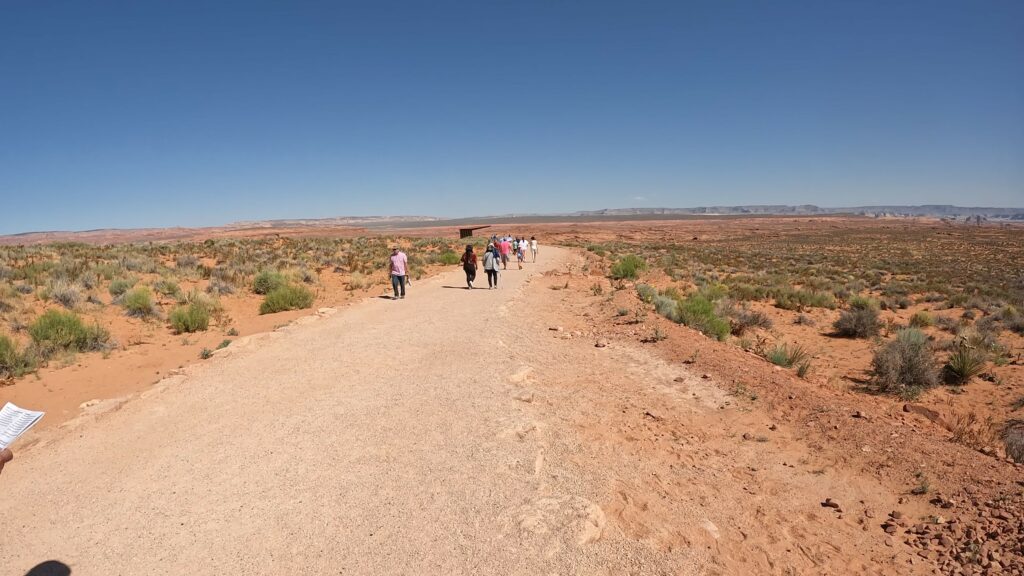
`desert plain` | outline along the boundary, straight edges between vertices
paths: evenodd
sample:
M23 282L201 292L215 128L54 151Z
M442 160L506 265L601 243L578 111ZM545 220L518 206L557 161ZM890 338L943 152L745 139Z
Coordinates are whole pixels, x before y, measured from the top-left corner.
M15 446L16 458L1 476L0 574L22 574L43 562L58 561L77 574L139 573L700 574L1024 574L1024 229L1021 225L898 218L764 216L645 221L496 222L477 233L539 238L539 258L502 272L498 290L465 290L458 258L465 242L453 227L422 225L239 228L6 237L0 245L0 401L48 412L41 424ZM391 301L385 261L393 244L408 252L414 280L406 300ZM470 240L481 253L486 239Z

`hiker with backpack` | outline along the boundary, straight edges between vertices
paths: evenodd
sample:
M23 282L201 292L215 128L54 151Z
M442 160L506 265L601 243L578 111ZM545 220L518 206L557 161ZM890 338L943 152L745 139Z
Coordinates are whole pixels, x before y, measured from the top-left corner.
M473 282L475 279L477 267L477 257L473 250L473 246L467 243L466 249L460 260L461 263L466 274L466 280L468 289L473 289Z
M496 289L498 286L498 278L500 263L500 258L497 247L492 243L488 245L487 250L482 258L483 262L483 267L487 276L489 289Z

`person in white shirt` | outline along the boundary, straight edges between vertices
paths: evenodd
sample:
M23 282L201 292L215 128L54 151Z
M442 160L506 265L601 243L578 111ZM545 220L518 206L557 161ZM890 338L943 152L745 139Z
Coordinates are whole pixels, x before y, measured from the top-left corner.
M530 240L530 246L532 253L533 258L533 262L536 262L536 259L538 251L538 244L535 236L532 236Z

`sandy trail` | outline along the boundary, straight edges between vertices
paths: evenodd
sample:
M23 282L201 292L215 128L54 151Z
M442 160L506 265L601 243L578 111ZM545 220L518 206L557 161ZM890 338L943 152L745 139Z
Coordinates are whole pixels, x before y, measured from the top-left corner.
M843 572L875 552L852 523L831 526L808 489L856 499L869 498L873 488L830 475L799 478L777 462L786 454L750 441L738 448L734 436L757 417L723 413L724 393L698 377L654 360L638 349L595 349L592 341L558 339L546 326L558 320L558 294L540 273L566 267L574 258L569 251L548 248L537 264L502 274L502 289L465 291L459 269L415 284L404 301L375 299L270 333L245 339L115 410L44 435L38 444L22 451L0 479L0 574L21 575L38 563L59 559L76 574L650 574ZM630 429L631 423L608 416L621 410L656 428L672 418L708 423L666 449L643 444L672 434ZM747 523L754 539L733 525ZM739 560L715 558L734 552Z

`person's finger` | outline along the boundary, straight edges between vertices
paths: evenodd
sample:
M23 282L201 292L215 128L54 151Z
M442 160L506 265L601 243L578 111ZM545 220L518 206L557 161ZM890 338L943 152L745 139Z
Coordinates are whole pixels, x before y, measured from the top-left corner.
M10 461L13 459L13 454L10 449L4 448L6 449L0 450L0 465Z

